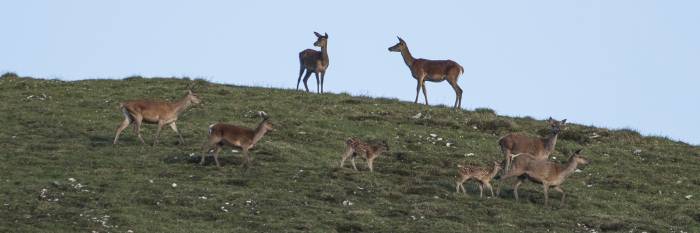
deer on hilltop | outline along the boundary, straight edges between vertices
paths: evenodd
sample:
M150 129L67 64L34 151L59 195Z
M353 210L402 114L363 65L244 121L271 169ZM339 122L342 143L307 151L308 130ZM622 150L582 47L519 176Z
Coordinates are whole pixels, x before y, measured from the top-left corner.
M417 103L421 87L423 92L425 100L425 104L428 105L428 99L425 85L425 81L438 82L447 81L452 87L456 93L456 97L454 105L454 109L461 108L461 101L463 91L458 84L458 78L464 71L463 67L457 63L451 60L431 60L419 58L414 58L411 54L405 41L401 38L397 37L399 41L396 45L389 47L388 50L392 52L400 52L406 64L410 70L413 78L417 80L416 97L414 103Z
M119 107L125 118L123 122L117 127L116 134L113 143L116 146L121 132L131 124L134 123L134 132L138 137L143 145L145 142L140 132L142 123L153 124L158 125L154 140L153 146L158 144L159 137L161 130L164 125L169 125L176 133L179 137L180 144L184 144L184 139L177 128L176 123L179 115L183 113L186 109L195 104L199 104L201 101L198 95L189 90L186 95L180 100L173 102L160 101L142 100L131 100L120 103Z
M325 32L323 36L317 32L313 32L317 37L317 41L313 45L321 48L321 51L317 51L312 49L306 49L299 53L300 70L296 89L299 90L299 85L305 70L306 72L303 80L306 92L310 92L307 83L311 73L314 73L317 81L317 93L324 93L323 85L326 72L329 65L329 58L327 48L328 34ZM320 76L320 85L319 82L319 74Z

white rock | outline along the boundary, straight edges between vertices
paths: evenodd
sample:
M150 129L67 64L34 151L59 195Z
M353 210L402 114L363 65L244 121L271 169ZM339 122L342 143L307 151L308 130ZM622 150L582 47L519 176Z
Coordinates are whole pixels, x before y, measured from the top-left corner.
M589 185L586 185L586 187L590 188L594 185L591 184L587 184Z
M149 183L153 183L155 182L151 179L149 179Z
M413 116L411 117L414 119L419 119L422 115L422 113L419 113Z
M633 152L633 154L638 155L642 153L642 150L640 149L635 149Z
M446 147L450 147L452 144L453 143L448 143L450 142L446 143Z
M68 178L68 181L72 182L76 182L76 179L74 178Z
M464 156L469 157L476 155L473 153L469 153Z
M694 196L692 195L687 195L686 194L685 199L689 200Z
M177 185L176 183L172 183L172 185L170 185L174 188L178 186Z
M237 153L240 151L233 149L235 150L231 150L232 153Z
M442 138L437 138L438 141L442 141L444 139Z
M432 136L430 137L437 137L437 134L432 133L428 135Z
M582 172L582 170L578 169L577 169L573 172L578 173Z

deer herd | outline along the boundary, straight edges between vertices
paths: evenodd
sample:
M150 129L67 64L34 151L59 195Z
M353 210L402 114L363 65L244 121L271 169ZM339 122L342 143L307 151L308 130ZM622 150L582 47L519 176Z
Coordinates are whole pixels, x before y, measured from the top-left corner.
M505 180L509 178L516 178L513 188L514 198L518 200L518 187L526 180L543 185L544 205L548 206L548 190L552 188L561 194L561 205L564 204L565 193L561 186L567 177L576 171L578 166L588 164L589 160L581 155L580 149L573 153L564 165L548 159L554 151L559 133L565 128L566 120L557 121L550 117L547 121L549 128L549 134L543 138L521 133L511 133L500 138L497 142L504 157L502 161L494 161L491 166L481 166L462 164L457 165L457 174L454 179L456 192L466 193L464 183L470 180L476 181L482 198L484 188L490 189L491 197L495 197L491 181L495 179ZM179 116L190 107L201 103L200 97L189 89L185 96L175 102L143 100L131 100L120 103L119 108L125 119L117 128L113 144L116 145L123 130L133 123L133 131L142 144L146 144L140 132L142 123L157 124L153 146L158 144L160 133L164 125L169 125L178 136L179 144L185 144L184 140L176 125ZM261 111L257 114L263 119L255 129L231 124L220 123L209 125L207 137L202 147L202 154L199 164L204 166L207 155L213 155L216 166L221 167L218 156L225 145L242 150L244 161L242 165L247 168L251 161L249 152L266 133L274 130L273 125L267 113ZM400 53L417 82L415 104L422 89L427 106L428 104L425 81L438 82L447 81L453 88L456 94L454 109L461 108L462 90L457 83L459 77L464 71L462 66L452 60L430 60L413 57L409 51L406 42L398 37L399 42L387 50ZM326 71L329 66L329 58L327 49L328 34L321 35L315 32L317 39L313 46L321 47L321 51L307 49L299 53L300 70L297 85L297 91L303 75L305 90L309 92L307 82L311 74L315 75L318 93L324 93L323 84ZM366 161L369 172L374 172L374 160L390 149L386 141L371 142L352 137L345 141L345 152L341 155L340 168L344 167L345 161L350 157L353 170L358 171L354 158L361 155Z

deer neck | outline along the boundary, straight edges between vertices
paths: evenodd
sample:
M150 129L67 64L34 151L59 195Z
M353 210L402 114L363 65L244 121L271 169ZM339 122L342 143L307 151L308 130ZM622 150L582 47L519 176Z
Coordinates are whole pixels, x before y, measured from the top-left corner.
M254 136L252 140L252 145L254 145L266 134L268 130L264 127L264 123L267 121L264 121L260 123L256 129L255 132Z
M551 153L554 149L557 141L558 133L552 133L546 137L542 139L544 145L544 149L549 153L547 154L551 154Z
M411 68L414 61L414 59L409 50L407 46L406 49L401 50L401 54L406 64L409 68Z
M329 58L328 53L327 44L321 47L322 62L324 66L328 65L329 63Z
M499 169L495 167L494 167L488 175L489 178L491 178L495 177L497 173L498 173L500 169Z
M186 95L185 97L178 101L173 104L173 108L174 108L177 115L179 115L187 109L192 104L190 100L189 100Z

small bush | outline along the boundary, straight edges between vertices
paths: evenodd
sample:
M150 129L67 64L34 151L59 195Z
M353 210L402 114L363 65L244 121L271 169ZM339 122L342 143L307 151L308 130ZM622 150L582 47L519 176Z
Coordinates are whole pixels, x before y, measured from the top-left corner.
M12 72L8 72L4 73L1 77L0 75L0 79L9 78L19 78L19 77L16 73Z
M481 107L483 108L478 108L474 109L474 112L477 113L483 114L496 115L496 114L495 110L489 108L485 108Z

